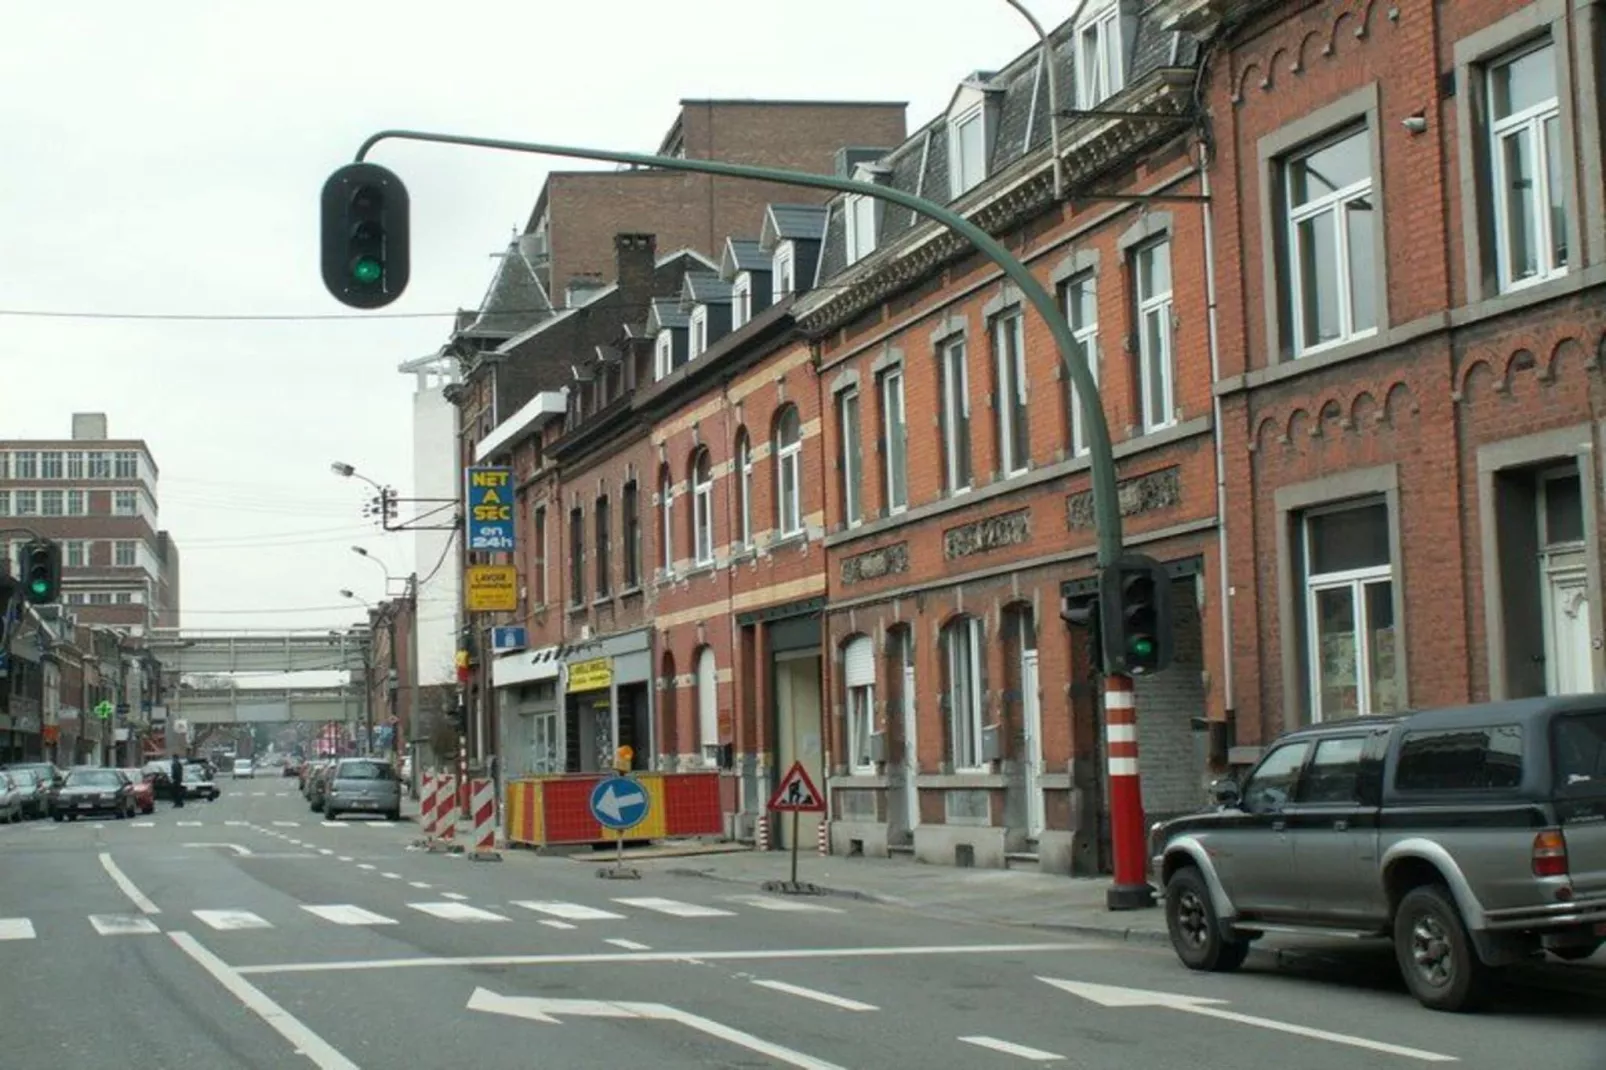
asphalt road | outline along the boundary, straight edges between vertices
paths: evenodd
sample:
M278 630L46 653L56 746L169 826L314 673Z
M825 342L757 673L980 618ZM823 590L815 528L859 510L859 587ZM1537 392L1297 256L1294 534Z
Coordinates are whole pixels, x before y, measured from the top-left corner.
M326 826L285 779L223 780L223 799L137 820L0 826L0 1068L58 1070L125 1063L233 1068L468 1067L474 1070L677 1070L694 1067L909 1068L971 1070L1046 1062L1086 1070L1215 1070L1267 1064L1304 1070L1430 1065L1606 1070L1606 983L1606 970L1531 970L1506 987L1495 1009L1473 1017L1431 1014L1406 996L1386 957L1369 948L1253 962L1240 974L1212 979L1184 971L1168 951L987 924L964 925L849 899L787 899L691 876L602 881L595 865L515 853L494 864L409 849L415 828L359 819Z

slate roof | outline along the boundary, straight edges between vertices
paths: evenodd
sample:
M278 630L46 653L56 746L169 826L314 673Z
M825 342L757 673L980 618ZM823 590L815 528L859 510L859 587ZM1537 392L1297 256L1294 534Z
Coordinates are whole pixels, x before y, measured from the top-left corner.
M739 273L744 271L756 273L771 271L773 261L768 257L757 239L727 238L721 259L720 276L729 282Z
M821 206L790 204L770 204L766 210L759 247L766 253L772 252L780 242L788 240L820 241L824 233L827 209Z
M681 307L686 308L695 304L728 304L731 299L731 284L716 274L705 272L688 272L684 277L681 296Z
M504 340L527 330L553 315L553 307L537 274L531 256L536 239L532 234L517 235L508 245L474 319L457 332L464 337Z
M652 301L647 323L648 334L654 334L665 327L679 329L687 329L689 322L689 314L681 308L677 298L656 298Z

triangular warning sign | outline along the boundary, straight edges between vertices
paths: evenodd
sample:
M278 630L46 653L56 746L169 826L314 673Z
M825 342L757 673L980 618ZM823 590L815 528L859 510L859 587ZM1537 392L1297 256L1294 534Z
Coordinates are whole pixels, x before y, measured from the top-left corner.
M824 797L811 780L801 761L796 761L781 780L768 805L768 809L773 812L823 812L825 808Z

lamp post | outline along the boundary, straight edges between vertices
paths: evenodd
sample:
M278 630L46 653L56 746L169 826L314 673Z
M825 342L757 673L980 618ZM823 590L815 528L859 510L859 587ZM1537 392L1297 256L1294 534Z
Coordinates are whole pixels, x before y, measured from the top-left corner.
M374 609L373 605L349 589L342 589L339 593L344 597L362 604L370 612L370 626L362 633L361 648L363 663L363 699L364 737L360 753L365 754L371 753L373 736L373 678L374 662L373 639L374 634L372 624Z

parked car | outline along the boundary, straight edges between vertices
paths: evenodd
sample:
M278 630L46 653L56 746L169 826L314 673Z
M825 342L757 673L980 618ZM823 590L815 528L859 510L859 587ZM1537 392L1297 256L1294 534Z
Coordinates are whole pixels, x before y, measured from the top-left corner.
M234 779L245 778L254 778L255 768L253 761L248 758L235 759L232 765L232 775Z
M400 820L400 782L392 765L383 759L349 758L338 761L329 772L323 810L326 818L333 820L346 813L381 813L390 821Z
M24 812L22 795L10 773L0 773L0 822L15 823L23 820Z
M125 768L118 770L128 778L133 787L138 813L149 814L153 812L155 807L156 789L155 782L147 777L145 770L141 768Z
M5 772L17 772L21 771L30 772L44 785L47 790L52 786L59 783L66 773L49 762L27 762L9 764L0 769Z
M76 767L68 772L61 785L53 789L49 803L52 818L58 822L65 820L75 821L80 817L106 813L120 820L135 815L137 806L132 783L117 769L93 767Z
M54 779L53 775L49 782L40 780L32 768L22 767L11 770L8 774L20 798L24 818L42 818L47 813L49 788Z
M1294 731L1273 742L1243 782L1217 781L1214 810L1157 824L1151 832L1154 863L1163 885L1170 940L1183 963L1195 970L1226 971L1242 965L1252 941L1267 931L1344 933L1391 938L1408 989L1425 1007L1454 1011L1476 1007L1494 971L1546 952L1567 960L1587 959L1606 944L1606 695L1537 698L1326 723Z
M309 782L309 799L310 809L316 812L323 812L326 803L328 789L331 776L337 766L337 762L329 762L320 766Z
M220 795L220 791L214 779L215 772L207 764L199 762L185 762L183 774L183 783L186 799L200 798L215 801Z

